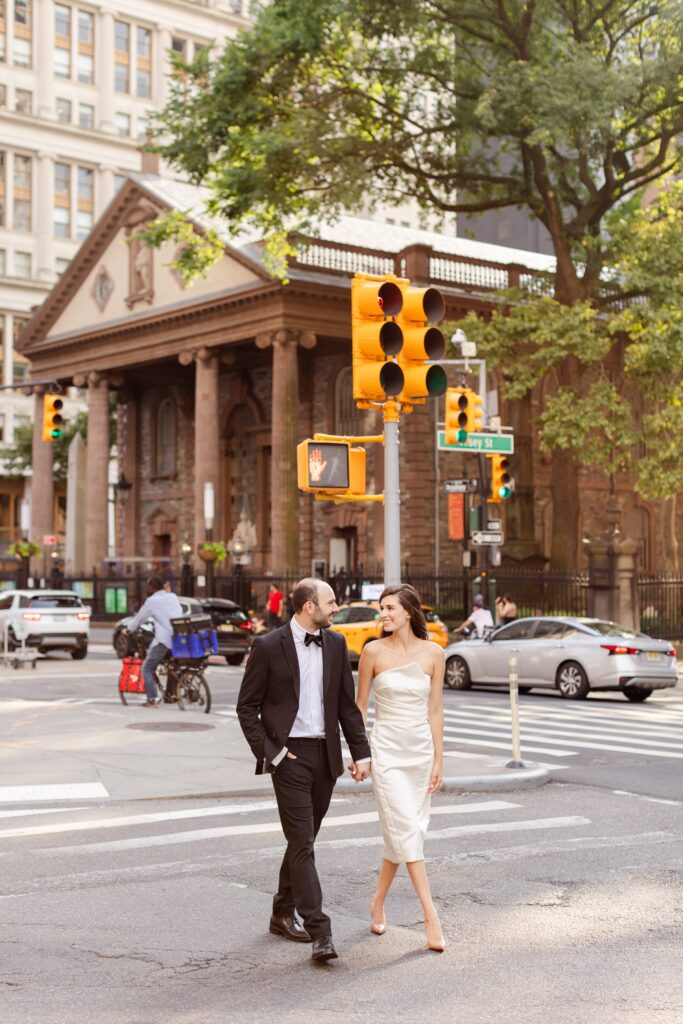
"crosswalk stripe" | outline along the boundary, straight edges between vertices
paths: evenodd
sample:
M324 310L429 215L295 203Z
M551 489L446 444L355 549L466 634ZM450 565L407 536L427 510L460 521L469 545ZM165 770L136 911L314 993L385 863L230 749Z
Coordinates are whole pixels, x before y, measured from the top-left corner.
M277 822L252 823L209 829L204 829L85 844L84 845L54 847L34 850L36 854L51 855L55 854L118 851L196 842L229 837L281 832L281 823ZM510 804L503 808L503 801L487 801L479 803L452 805L432 809L438 814L459 814L487 812L493 809L511 809L520 805ZM329 816L323 820L322 828L336 828L377 822L379 818L376 811L353 814Z
M645 736L669 736L683 740L683 724L667 726L637 724L634 729L631 722L616 721L611 719L598 722L573 720L571 716L557 716L553 718L541 713L530 711L526 708L520 708L520 723L532 726L538 724L550 729L573 729L591 731L602 730L623 736L625 731ZM446 723L453 724L464 721L472 721L500 728L509 724L510 717L509 712L494 717L481 715L477 712L464 711L445 716Z
M427 846L434 841L457 838L468 835L479 834L503 833L521 831L531 831L582 826L591 824L591 819L580 816L568 816L551 818L526 820L456 826L439 830L429 830L426 839ZM316 845L331 848L340 848L346 846L371 846L384 845L382 836L367 837L338 839L316 843Z
M458 729L445 728L444 733L451 738L460 737L463 743L470 745L484 746L511 751L511 740L500 742L493 738L489 741L471 739L470 736L487 736L486 730ZM575 756L574 752L559 750L555 747L548 747L538 746L534 740L533 744L524 743L524 733L522 733L522 741L525 752L538 753L562 757Z
M540 738L545 741L556 742L563 746L574 738L589 740L593 739L610 741L616 739L623 739L625 734L615 734L581 728L581 732L577 733L575 728L553 725L541 732L542 723L531 724L520 716L520 727L521 735L530 737L534 739ZM668 748L675 747L675 743L652 739L636 734L629 733L626 738L646 742L652 746ZM509 724L487 723L486 729L509 732L510 728ZM466 728L457 731L468 732ZM560 732L554 730L564 730L564 734ZM683 734L679 738L683 742Z
M73 783L15 786L0 786L0 803L34 802L60 800L100 799L109 797L108 791L100 781L92 783Z
M608 713L606 706L599 706L572 701L568 706L564 703L556 708L549 705L541 709L538 705L527 705L528 709L534 713L541 712L545 715L565 719L569 716L576 716L582 719L603 719L614 722L612 711L625 715L625 720L634 721L651 722L655 719L681 723L683 716L683 705L680 712L673 712L658 708L656 704L650 704L646 710L637 710L624 699L624 705L613 703ZM507 706L475 703L467 701L466 708L490 713L504 713L508 710ZM520 702L523 709L526 702Z

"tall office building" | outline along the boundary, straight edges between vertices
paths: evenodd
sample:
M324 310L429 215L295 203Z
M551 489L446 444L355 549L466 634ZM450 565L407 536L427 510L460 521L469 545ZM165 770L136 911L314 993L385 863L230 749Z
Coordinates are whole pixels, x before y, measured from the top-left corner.
M0 353L3 385L21 384L28 372L26 362L13 349L13 342L32 308L41 303L129 172L140 170L140 145L145 136L151 112L164 106L169 94L169 50L191 58L198 48L220 46L222 40L248 25L249 0L126 0L76 3L51 0L0 0ZM25 487L23 479L0 479L0 547L16 537L20 523L18 506ZM0 445L12 442L17 426L30 422L33 402L15 391L0 391Z

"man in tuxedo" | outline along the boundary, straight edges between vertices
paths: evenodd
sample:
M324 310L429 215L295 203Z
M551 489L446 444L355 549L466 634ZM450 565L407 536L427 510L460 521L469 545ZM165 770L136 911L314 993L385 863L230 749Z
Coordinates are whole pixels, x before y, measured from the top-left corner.
M345 638L327 629L338 606L332 588L320 579L305 578L292 590L293 619L286 625L254 640L239 694L237 712L240 724L256 759L256 774L271 773L283 831L287 841L269 931L296 942L312 942L312 960L323 961L337 957L332 941L330 919L322 910L322 894L314 859L314 841L329 805L336 780L343 772L340 725L354 760L349 769L357 782L369 776L370 751L361 714L355 703L354 685ZM297 909L305 927L296 918Z

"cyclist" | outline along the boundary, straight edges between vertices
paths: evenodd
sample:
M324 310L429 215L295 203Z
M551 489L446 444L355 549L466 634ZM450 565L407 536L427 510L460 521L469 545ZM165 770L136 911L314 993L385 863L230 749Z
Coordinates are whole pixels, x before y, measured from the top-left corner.
M457 633L462 632L467 629L474 629L478 637L482 637L486 629L495 625L490 610L486 608L483 594L479 593L474 596L472 611L466 620L458 627L453 631Z
M171 619L183 617L182 607L175 593L165 591L164 581L159 575L151 575L147 582L147 599L128 625L127 632L133 632L147 619L151 618L154 622L155 634L142 667L142 671L147 699L141 706L145 707L158 707L155 673L158 666L171 651L173 629ZM169 686L172 681L169 674Z

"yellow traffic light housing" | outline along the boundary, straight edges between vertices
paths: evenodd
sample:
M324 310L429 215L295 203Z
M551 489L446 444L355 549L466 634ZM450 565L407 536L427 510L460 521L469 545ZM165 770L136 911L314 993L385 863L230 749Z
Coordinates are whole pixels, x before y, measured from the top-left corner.
M43 441L53 442L62 438L63 434L64 421L61 411L63 408L63 400L61 395L55 394L45 394L43 401L43 414L42 437Z
M510 472L510 459L505 455L495 454L486 457L491 461L491 486L488 501L497 503L510 497L512 493L512 478Z
M353 447L350 441L322 442L308 439L297 445L298 488L311 493L329 492L330 497L341 494L361 495L365 493L366 470L366 453L364 448Z
M448 388L446 393L445 412L445 439L447 444L452 445L465 443L467 439L467 424L468 420L467 413L468 399L466 389L462 388Z
M445 313L445 305L443 297L437 289L432 287L422 288L414 287L407 281L401 280L402 308L396 319L403 335L403 344L397 356L398 363L403 372L404 384L397 400L405 405L424 404L425 398L438 396L446 392L447 378L444 368L433 363L445 355L445 340L441 331L433 325L441 320Z
M395 397L401 392L403 385L403 374L398 364L391 359L401 351L403 340L401 329L390 317L396 317L401 310L403 299L397 279L389 276L381 277L357 273L352 280L352 347L353 369L353 397L358 402L384 402L389 397Z

